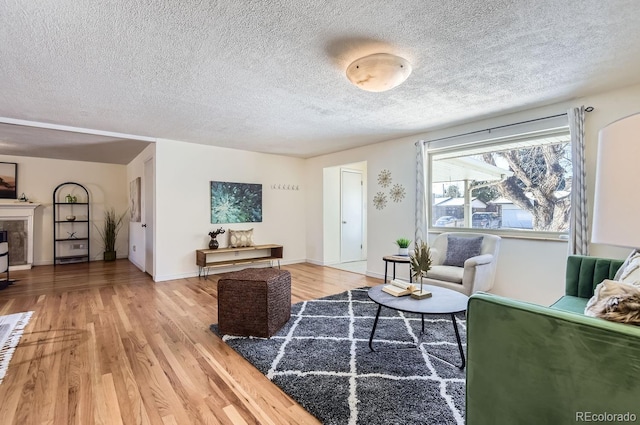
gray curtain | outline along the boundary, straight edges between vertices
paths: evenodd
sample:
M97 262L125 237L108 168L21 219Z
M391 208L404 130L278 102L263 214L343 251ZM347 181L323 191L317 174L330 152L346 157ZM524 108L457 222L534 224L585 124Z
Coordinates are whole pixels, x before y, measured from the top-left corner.
M584 106L580 106L582 107L569 109L568 114L570 133L571 137L572 159L573 172L571 196L570 227L569 242L568 251L569 255L588 255L588 225L586 189L585 154L584 125L585 113Z
M428 174L427 169L428 165L426 161L426 151L425 142L421 140L416 142L416 174L415 219L415 244L419 244L421 240L428 243L428 233L429 213L427 199L427 185L426 178Z

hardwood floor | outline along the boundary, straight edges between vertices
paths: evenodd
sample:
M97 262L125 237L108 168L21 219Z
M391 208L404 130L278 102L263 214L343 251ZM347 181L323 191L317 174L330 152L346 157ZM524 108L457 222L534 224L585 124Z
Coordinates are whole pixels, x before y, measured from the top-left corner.
M320 423L211 332L208 325L217 322L216 275L211 275L209 279L190 278L156 283L125 259L110 263L99 262L58 266L38 266L29 271L11 272L20 281L0 293L0 315L26 311L35 312L11 361L8 372L0 388L0 424L51 424L55 425L130 424L184 425L195 424L315 424ZM381 280L345 271L308 264L282 266L292 273L292 297L293 303L341 292L350 288L380 284Z

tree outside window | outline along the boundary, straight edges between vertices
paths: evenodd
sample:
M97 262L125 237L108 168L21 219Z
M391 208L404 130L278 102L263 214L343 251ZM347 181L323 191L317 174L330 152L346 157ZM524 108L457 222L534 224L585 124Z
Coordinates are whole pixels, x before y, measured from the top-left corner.
M432 175L432 224L437 227L438 217L453 216L459 218L464 227L475 228L510 229L544 232L567 232L569 228L572 172L570 143L568 131L542 137L515 139L497 144L475 146L467 149L442 151L430 155Z

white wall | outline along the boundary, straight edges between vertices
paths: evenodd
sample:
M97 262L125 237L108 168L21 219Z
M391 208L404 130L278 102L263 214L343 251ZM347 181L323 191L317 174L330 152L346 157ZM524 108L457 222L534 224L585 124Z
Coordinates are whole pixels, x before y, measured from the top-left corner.
M306 162L302 159L164 140L159 140L156 145L156 229L155 280L159 281L197 275L197 267L195 263L195 249L207 248L209 240L208 233L218 227L227 229L226 233L218 237L221 248L228 244L228 229L254 229L254 240L256 244L276 243L284 246L284 263L304 261L306 244L305 235L306 220L304 207L306 190L303 170ZM210 181L221 181L263 184L263 221L259 223L227 224L210 224ZM294 185L299 186L299 190L280 190L271 188L274 184Z
M591 216L594 187L598 131L608 123L640 111L640 85L548 106L528 110L409 137L309 159L306 168L309 189L306 208L308 221L307 230L307 258L314 263L324 264L322 239L323 235L322 210L322 169L349 162L367 161L369 178L368 205L369 234L367 274L378 277L384 275L384 263L381 257L395 252L394 240L400 236L413 235L415 191L415 141L422 139L431 140L566 112L569 107L582 105L595 107L594 111L587 114L585 124L588 193ZM503 238L494 293L542 304L549 304L564 293L564 281L567 247L566 242ZM391 171L393 182L402 184L407 189L407 196L403 202L396 204L388 200L386 208L377 211L371 201L378 191L384 191L377 183L377 175L383 168ZM592 244L591 255L624 258L630 250ZM408 270L398 267L398 275L408 278Z
M318 264L327 264L323 254L324 247L323 238L323 176L325 168L334 167L344 164L366 161L367 165L367 244L368 274L381 277L384 271L382 256L395 253L398 249L394 242L399 237L408 237L413 240L414 228L413 219L415 192L414 139L407 138L308 159L306 166L306 177L309 188L306 210L309 223L307 227L307 257L309 261ZM390 170L392 178L392 185L399 184L404 187L406 195L402 202L393 202L389 197L389 188L381 188L377 181L378 175L383 169ZM372 199L378 191L387 194L387 203L385 209L377 210L373 205Z
M596 109L592 112L587 114L587 119L585 124L586 144L586 154L587 170L593 170L587 174L589 213L590 218L593 211L593 203L595 188L595 174L597 155L598 132L604 127L617 120L633 114L640 112L640 84L603 94L586 97L582 102L586 105L591 105ZM632 250L599 244L590 244L590 255L614 258L625 258ZM615 208L624 208L624 205L619 205ZM630 197L637 194L629 194Z
M92 222L90 228L90 260L102 260L103 247L94 223L100 227L104 216L104 209L114 207L117 212L124 212L127 207L127 193L124 189L126 177L126 166L120 165L14 156L0 155L0 161L18 163L18 194L24 193L30 201L44 204L36 209L34 225L34 265L53 264L53 258L53 191L58 184L69 181L79 183L86 187L90 196L90 209ZM127 224L120 233L116 247L118 258L127 258Z
M396 251L395 240L401 236L413 238L415 187L415 141L449 136L566 112L568 107L584 104L596 108L585 119L588 198L592 212L598 130L611 122L640 111L640 85L562 103L524 111L314 158L307 160L163 140L156 144L156 204L155 277L158 281L196 275L195 249L206 247L209 239L207 233L218 226L210 223L209 182L213 180L263 184L263 223L223 225L224 228L245 229L253 227L256 243L278 243L284 245L284 264L306 260L319 264L326 264L324 213L324 168L367 161L367 247L368 255L367 274L381 278L385 270L381 257ZM142 154L128 166L0 155L0 161L18 163L18 194L23 192L32 200L46 205L36 210L34 258L35 265L52 263L52 192L56 185L65 181L76 181L86 185L91 194L92 217L97 223L102 220L105 205L123 212L128 206L128 183L136 176L142 176ZM510 239L503 240L494 293L548 305L563 293L566 255L566 242ZM392 184L401 184L407 194L400 203L389 200L388 190L380 187L376 179L383 168L391 172ZM591 255L624 258L630 250L601 245L591 245ZM97 233L92 227L91 259L101 259L102 249ZM126 230L119 235L117 248L119 258L128 255L128 235ZM377 192L387 193L387 206L380 211L371 202ZM299 185L300 191L270 189L272 184ZM398 275L408 277L408 271L399 266ZM219 239L225 247L227 237Z
M491 292L497 294L544 305L550 305L565 293L565 274L567 251L567 242L502 238L495 283Z

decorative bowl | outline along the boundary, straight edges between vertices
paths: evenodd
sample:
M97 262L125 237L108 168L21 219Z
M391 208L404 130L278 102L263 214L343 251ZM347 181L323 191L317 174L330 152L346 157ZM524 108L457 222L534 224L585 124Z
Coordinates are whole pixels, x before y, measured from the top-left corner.
M77 218L76 217L75 215L68 215L67 217L66 215L66 220L69 221L73 221Z

